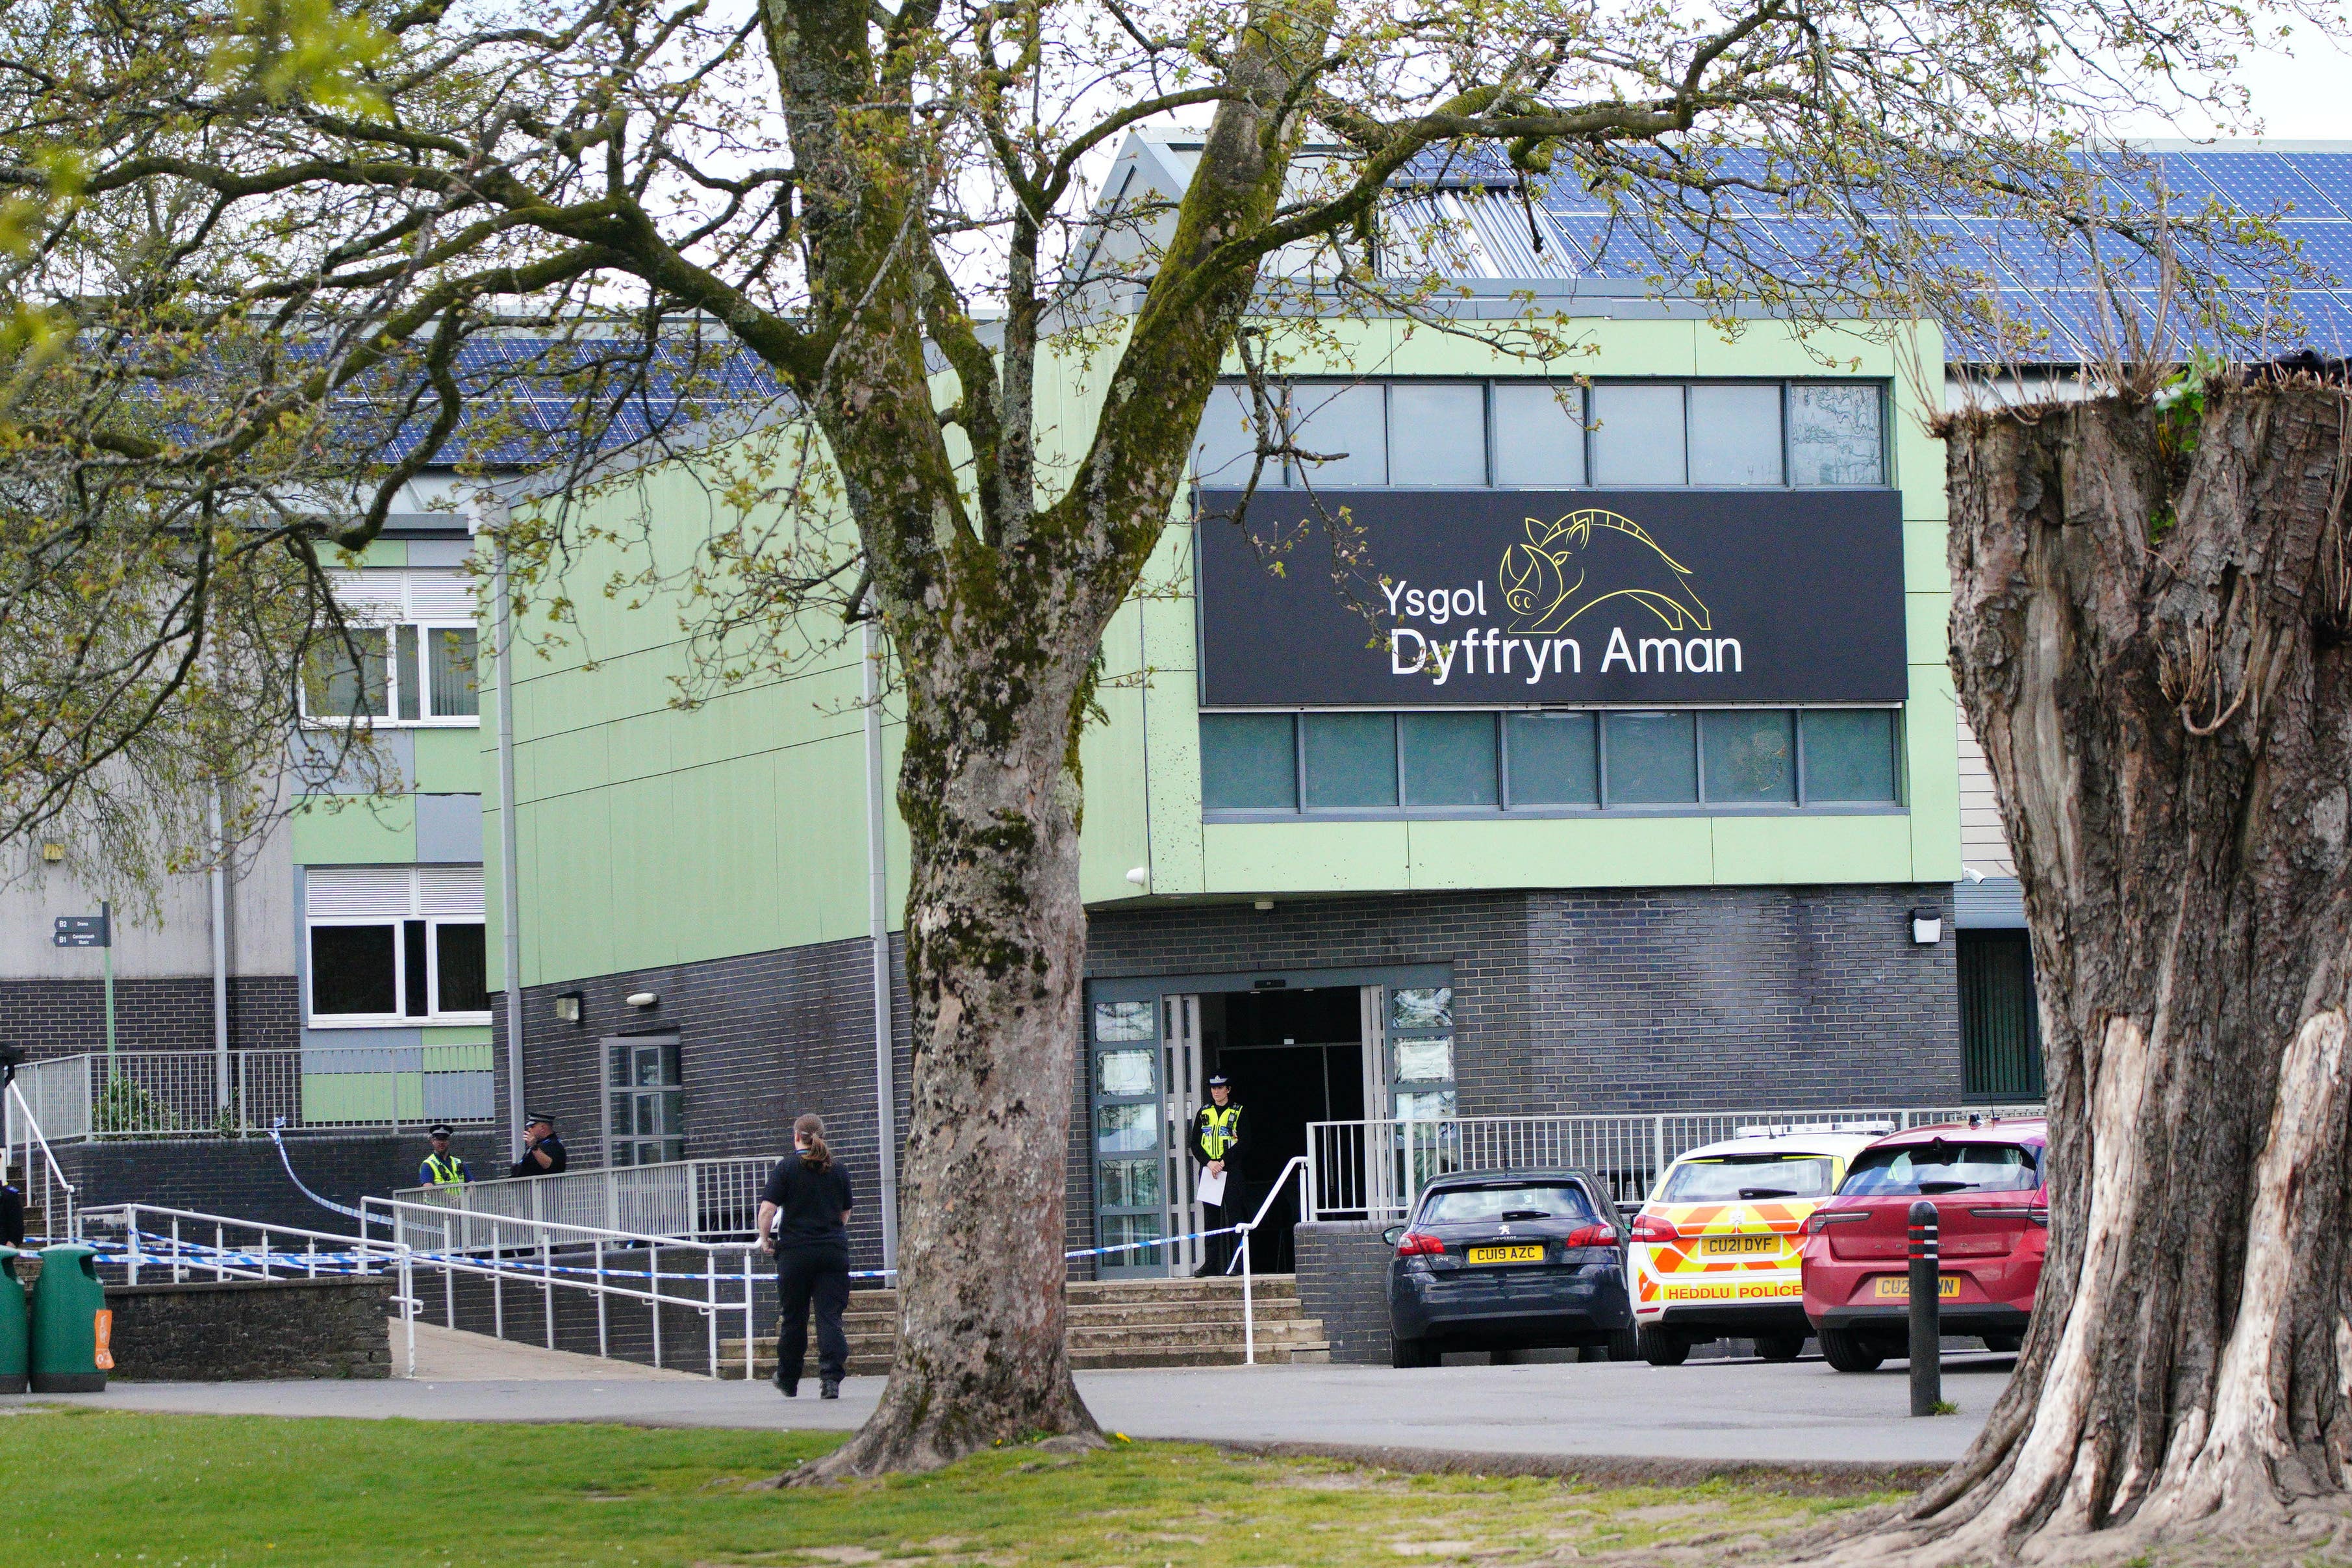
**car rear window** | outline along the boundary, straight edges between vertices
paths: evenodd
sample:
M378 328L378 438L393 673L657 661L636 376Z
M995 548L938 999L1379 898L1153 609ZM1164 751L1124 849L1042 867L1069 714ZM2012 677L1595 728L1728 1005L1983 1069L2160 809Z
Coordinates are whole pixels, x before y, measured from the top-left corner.
M1833 1183L1833 1160L1827 1155L1790 1152L1756 1155L1713 1156L1685 1161L1673 1167L1655 1201L1678 1205L1828 1196Z
M1583 1222L1595 1217L1591 1204L1580 1188L1569 1183L1487 1187L1443 1189L1426 1195L1418 1224L1454 1224L1516 1219L1561 1219Z
M1937 1142L1867 1149L1856 1157L1840 1191L1842 1195L1931 1195L1944 1192L2032 1190L2040 1184L2035 1154L2023 1146L1977 1142L1953 1143Z

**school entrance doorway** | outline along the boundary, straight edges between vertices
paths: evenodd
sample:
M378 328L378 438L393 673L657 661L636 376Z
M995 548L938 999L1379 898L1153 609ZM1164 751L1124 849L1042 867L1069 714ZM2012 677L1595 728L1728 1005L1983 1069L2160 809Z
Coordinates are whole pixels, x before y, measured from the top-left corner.
M1223 1223L1254 1214L1289 1160L1307 1152L1310 1123L1453 1113L1454 1092L1448 965L1096 981L1089 984L1089 1029L1097 1246L1116 1249L1097 1258L1098 1276L1110 1279L1189 1275L1203 1268L1209 1253L1198 1235L1206 1223L1193 1189L1199 1170L1189 1155L1190 1128L1212 1073L1224 1072L1244 1113L1240 1177L1248 1195ZM1265 1273L1291 1272L1300 1194L1295 1178L1276 1194L1252 1242L1252 1268Z

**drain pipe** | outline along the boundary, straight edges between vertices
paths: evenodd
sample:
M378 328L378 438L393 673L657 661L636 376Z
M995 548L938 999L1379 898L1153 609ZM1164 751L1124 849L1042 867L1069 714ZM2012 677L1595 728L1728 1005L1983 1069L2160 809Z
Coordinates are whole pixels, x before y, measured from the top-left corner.
M216 1110L226 1113L231 1102L232 1088L228 995L226 858L221 792L216 785L207 799L207 820L213 861L209 878L214 1026L216 1063Z
M873 1019L877 1113L878 1175L884 1268L897 1268L898 1238L895 1097L889 958L887 835L884 786L880 658L877 608L869 596L867 617L861 623L862 679L869 870L869 921L873 976Z
M509 1082L509 1147L521 1149L524 1107L522 1010L520 990L521 951L519 907L519 835L517 819L511 666L511 615L508 552L501 535L493 531L493 585L496 597L494 661L498 719L497 744L499 795L502 904L502 953L507 1042L507 1075Z

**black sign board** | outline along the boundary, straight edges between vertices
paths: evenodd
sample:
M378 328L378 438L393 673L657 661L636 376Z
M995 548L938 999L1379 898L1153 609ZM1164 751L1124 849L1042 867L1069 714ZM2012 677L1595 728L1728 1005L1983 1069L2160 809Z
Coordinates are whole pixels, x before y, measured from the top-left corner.
M106 914L56 917L53 923L53 945L62 948L102 948L110 946L110 921Z
M1900 506L1895 491L1591 491L1463 490L1258 491L1237 524L1238 491L1202 489L1196 533L1202 704L1213 707L1895 702L1907 698Z

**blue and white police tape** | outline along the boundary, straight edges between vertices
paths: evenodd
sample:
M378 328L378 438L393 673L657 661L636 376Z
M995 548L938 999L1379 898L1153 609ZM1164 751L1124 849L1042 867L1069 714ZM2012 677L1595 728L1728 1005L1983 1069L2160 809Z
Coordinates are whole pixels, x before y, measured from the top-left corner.
M306 1185L295 1172L279 1131L285 1121L282 1117L275 1120L269 1130L269 1134L289 1180L302 1194L315 1204L337 1213L361 1220L364 1227L369 1216L361 1210L337 1204L320 1195Z

